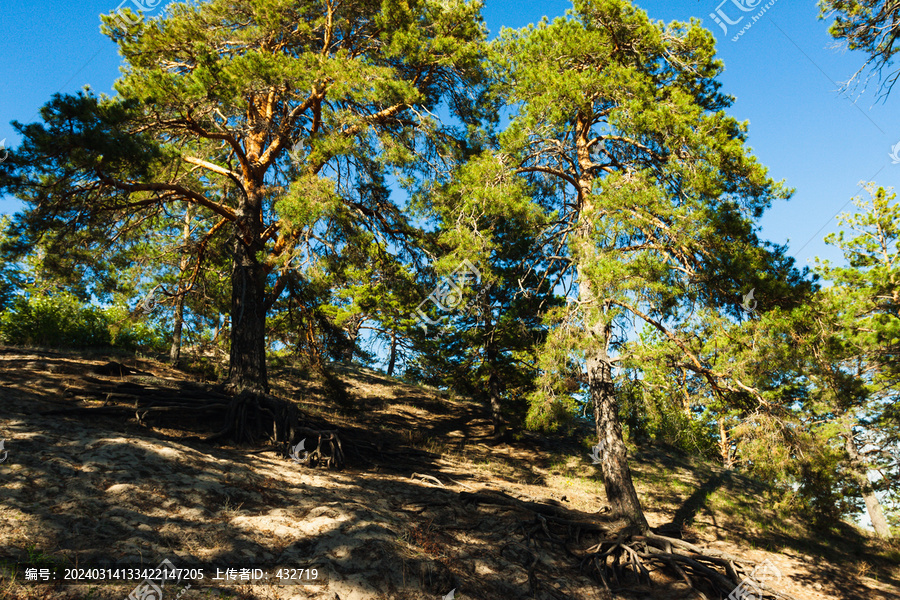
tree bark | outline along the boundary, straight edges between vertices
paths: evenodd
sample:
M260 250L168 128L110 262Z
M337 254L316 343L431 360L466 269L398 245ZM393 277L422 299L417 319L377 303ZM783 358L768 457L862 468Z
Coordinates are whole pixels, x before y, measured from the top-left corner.
M348 341L349 343L344 352L343 361L346 364L352 364L355 353L356 345L363 319L361 316L354 316L348 320L346 327Z
M600 295L587 274L597 257L596 243L590 235L595 225L590 221L596 217L593 205L593 176L591 172L588 142L590 134L590 123L580 114L575 122L577 155L582 171L578 187L579 215L574 234L574 255L578 281L580 303L584 312L585 326L588 342L585 351L585 362L589 398L594 408L595 424L601 459L600 467L608 502L613 514L626 520L643 534L650 531L632 480L618 412L618 400L612 375L612 362L608 354L608 346L612 333L612 327L605 314Z
M182 344L183 318L186 285L185 284L185 279L189 264L189 260L187 252L187 245L190 240L190 226L192 218L192 206L188 205L185 212L182 241L185 247L182 253L179 263L179 280L175 298L175 309L173 327L173 340L170 349L170 363L177 366L180 360L180 356Z
M500 401L502 384L498 367L498 349L495 340L496 331L490 304L486 293L481 299L481 314L483 318L484 335L483 340L483 359L488 371L488 401L490 406L492 423L492 435L496 438L502 435L504 431L504 424Z
M267 270L259 258L264 249L262 238L261 200L258 192L250 188L236 213L232 279L231 334L229 385L237 391L250 391L268 393L265 345L266 333L265 329L266 309L265 287Z
M177 366L180 361L180 356L182 344L183 321L184 299L185 294L180 292L176 295L175 302L175 307L173 327L173 340L170 349L170 361L172 365Z
M882 506L869 480L865 464L860 455L850 426L845 433L845 448L849 455L851 468L861 488L861 493L874 529L877 535L883 539L890 539L892 535L884 514Z
M500 401L500 378L496 367L492 365L489 380L489 389L493 431L491 432L495 436L501 436L504 432L504 424Z
M500 401L501 389L501 383L497 365L497 353L496 348L492 339L488 339L487 344L487 360L489 372L488 387L489 401L491 410L492 424L492 436L501 436L504 431L504 424Z
M724 419L720 418L718 421L720 440L719 438L719 447L725 468L732 469L733 465L732 455L727 430Z
M591 346L586 353L586 366L589 396L594 407L595 425L600 447L601 462L600 466L607 498L613 514L628 521L643 533L647 533L649 528L633 483L627 459L621 426L618 415L618 401L611 371L611 364L606 348L609 329L596 325L592 330ZM579 285L590 288L583 280ZM598 330L604 330L601 334L597 336Z
M393 373L395 368L397 353L397 335L395 330L391 330L390 337L391 341L390 346L390 353L388 366L387 371L387 376L389 377L393 376Z

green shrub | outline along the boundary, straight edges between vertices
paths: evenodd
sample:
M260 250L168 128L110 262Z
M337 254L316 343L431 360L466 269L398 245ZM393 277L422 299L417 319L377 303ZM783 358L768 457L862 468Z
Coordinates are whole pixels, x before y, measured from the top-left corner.
M14 345L76 348L99 347L116 347L129 350L164 350L163 334L146 323L121 324L127 320L127 312L122 309L105 309L84 303L69 293L37 294L16 297L11 306L0 313L0 343Z
M146 352L168 352L169 348L167 340L171 339L170 335L162 329L160 325L148 320L139 320L135 321L126 308L120 306L116 306L101 310L111 337L111 343L113 347L129 350L138 350Z

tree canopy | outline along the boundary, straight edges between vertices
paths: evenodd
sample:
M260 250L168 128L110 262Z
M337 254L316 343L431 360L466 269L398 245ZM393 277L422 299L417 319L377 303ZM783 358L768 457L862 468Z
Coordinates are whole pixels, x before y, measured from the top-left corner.
M865 63L854 76L853 80L868 70L870 76L877 75L879 79L879 87L885 97L889 94L900 75L900 70L890 71L896 55L900 48L897 42L900 37L900 5L889 0L819 0L820 18L834 18L829 31L834 38L846 41L850 50L860 50L868 56Z

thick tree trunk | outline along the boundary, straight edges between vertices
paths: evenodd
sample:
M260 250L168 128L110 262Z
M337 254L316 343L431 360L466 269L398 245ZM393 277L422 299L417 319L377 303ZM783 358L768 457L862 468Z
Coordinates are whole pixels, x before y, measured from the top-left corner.
M613 514L628 521L642 533L648 532L649 528L630 474L618 411L618 400L612 375L612 364L607 348L612 331L610 325L604 322L603 310L600 306L591 284L585 277L585 264L578 262L577 267L579 278L579 294L582 305L586 311L585 317L588 323L594 322L586 330L590 340L589 345L585 352L585 361L589 398L594 408L595 424L601 459L601 470L608 502ZM584 243L582 250L590 243L586 227L582 226L580 236Z
M601 459L601 472L607 497L612 513L627 520L643 533L649 532L649 528L633 483L627 460L626 451L618 415L618 403L611 371L611 365L606 349L606 341L603 336L595 336L586 358L586 367L590 398L594 408L595 422Z
M882 506L871 485L864 462L861 458L856 444L854 440L851 427L845 433L845 448L849 456L852 469L861 488L861 493L874 529L877 535L884 539L890 539L892 535L884 514Z
M265 345L266 304L265 300L266 268L259 258L263 251L261 215L259 209L260 203L253 193L248 192L248 198L236 213L232 280L231 325L231 338L229 384L236 390L245 390L268 393Z

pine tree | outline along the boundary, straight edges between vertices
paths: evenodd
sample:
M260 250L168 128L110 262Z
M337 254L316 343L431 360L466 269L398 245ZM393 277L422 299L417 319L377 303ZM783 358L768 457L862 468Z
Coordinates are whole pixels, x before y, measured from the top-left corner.
M826 419L831 437L842 441L846 469L861 493L873 525L879 537L890 538L891 534L877 491L894 489L900 479L900 454L897 450L900 434L894 408L900 394L900 248L900 205L889 191L869 183L866 188L871 200L854 199L861 212L854 215L843 214L838 221L847 228L827 237L825 241L843 250L846 266L836 267L826 260L819 264L819 272L834 284L821 292L826 315L816 321L814 342L808 346L814 369L811 374L819 389L817 412ZM869 476L873 471L880 475L873 484Z
M484 36L478 4L359 0L338 3L327 0L215 0L197 4L171 4L165 18L149 21L104 17L104 30L118 45L126 64L114 98L99 98L88 93L54 98L42 111L43 124L16 125L26 141L4 166L2 189L13 192L28 203L36 228L85 227L85 219L145 213L181 201L212 212L230 236L232 255L230 382L235 389L266 390L266 314L291 279L292 259L316 246L309 241L331 221L344 215L398 243L415 236L402 211L376 184L393 168L411 175L456 137L430 114L444 100L454 112L469 120L466 83L479 78L479 45Z
M851 50L861 50L868 55L866 62L852 78L851 82L867 69L879 76L880 89L885 97L889 94L900 75L900 70L885 74L884 71L892 66L895 56L900 49L897 42L900 37L900 5L891 0L819 0L820 18L835 18L828 31L834 38L846 41Z
M573 353L581 359L602 455L601 472L612 511L644 533L649 529L630 476L618 413L618 394L613 376L616 328L636 317L655 329L673 345L689 350L675 328L693 310L704 305L734 310L737 290L755 269L764 270L772 257L754 236L752 223L772 201L789 195L744 148L745 126L723 113L732 100L717 91L721 62L714 60L714 38L696 22L664 25L651 22L644 12L621 0L579 0L568 17L501 34L495 56L498 91L517 112L504 135L498 159L524 177L550 179L553 193L535 200L553 216L554 227L544 233L548 256L566 254L578 292L547 343L546 380L532 401L542 405L554 402L556 375L566 369ZM705 377L718 377L687 351L685 366Z

